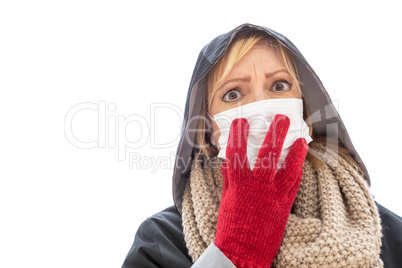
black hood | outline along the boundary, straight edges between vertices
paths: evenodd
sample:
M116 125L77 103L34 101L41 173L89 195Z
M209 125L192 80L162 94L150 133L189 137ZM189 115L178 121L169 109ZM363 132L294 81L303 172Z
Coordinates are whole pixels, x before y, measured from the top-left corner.
M320 80L314 71L294 44L283 35L268 28L247 23L239 26L232 30L215 38L202 49L197 60L193 73L187 95L183 125L182 124L181 136L177 151L174 171L173 176L173 196L176 207L181 214L182 206L182 197L186 181L191 168L192 153L195 140L196 129L198 120L195 119L200 115L202 103L204 96L204 76L219 59L234 37L242 31L250 28L264 31L276 38L279 42L290 50L294 55L300 78L303 84L303 99L310 113L310 118L313 125L313 136L337 137L343 146L348 149L355 160L364 171L364 178L370 186L370 179L366 167L356 151L352 143L345 127L328 94Z

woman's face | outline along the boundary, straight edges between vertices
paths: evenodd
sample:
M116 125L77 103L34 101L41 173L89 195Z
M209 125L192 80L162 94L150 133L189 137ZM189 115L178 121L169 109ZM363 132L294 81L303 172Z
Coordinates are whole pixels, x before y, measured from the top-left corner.
M259 43L258 43L250 49L232 69L227 78L223 81L213 97L209 112L211 116L224 111L243 105L262 100L280 98L302 98L298 90L296 81L293 80L280 56L277 53L275 48ZM211 119L212 128L216 142L219 148L218 140L220 135L218 126Z

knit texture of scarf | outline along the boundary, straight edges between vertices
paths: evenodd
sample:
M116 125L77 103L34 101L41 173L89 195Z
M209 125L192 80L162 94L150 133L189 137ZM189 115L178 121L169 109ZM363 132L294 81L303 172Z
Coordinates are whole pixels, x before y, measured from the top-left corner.
M306 158L303 167L304 172L299 189L288 220L280 249L271 267L365 267L383 267L383 263L379 256L381 244L381 227L377 209L366 182L347 161L334 152L320 144L312 142L309 146L325 162L324 166L319 168L315 172L310 161ZM216 228L223 183L220 166L224 159L215 157L211 158L199 154L193 159L190 176L187 181L183 197L182 211L183 229L189 254L194 263L211 243L215 241Z

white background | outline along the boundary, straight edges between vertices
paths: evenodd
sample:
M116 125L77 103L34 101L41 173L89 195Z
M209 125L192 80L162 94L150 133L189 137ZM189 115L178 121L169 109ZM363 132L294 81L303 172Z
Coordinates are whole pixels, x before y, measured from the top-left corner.
M1 144L0 185L1 222L0 235L0 267L120 267L130 247L139 224L149 216L173 204L171 189L172 165L155 170L130 168L128 160L119 160L117 148L106 142L105 148L83 149L75 147L67 140L64 130L65 116L72 107L81 103L114 103L116 111L106 111L111 120L133 115L140 116L150 123L151 103L168 103L180 110L184 110L186 94L199 50L214 37L246 22L267 26L287 36L300 50L321 79L333 101L338 101L339 112L360 155L368 168L372 181L372 191L377 201L402 216L401 179L401 81L402 43L400 31L402 23L398 1L358 2L288 1L233 1L222 3L215 1L200 1L196 3L171 1L90 1L2 1L0 5L0 138ZM172 109L156 114L154 138L160 142L174 141L181 129L180 118ZM97 140L98 117L95 110L75 114L72 129L77 138L84 141ZM149 140L141 148L126 150L141 155L144 166L147 160L167 159L176 152L176 145L163 149L152 149ZM146 140L149 131L133 123L119 134L130 136L132 141ZM113 132L113 125L106 124L106 130Z

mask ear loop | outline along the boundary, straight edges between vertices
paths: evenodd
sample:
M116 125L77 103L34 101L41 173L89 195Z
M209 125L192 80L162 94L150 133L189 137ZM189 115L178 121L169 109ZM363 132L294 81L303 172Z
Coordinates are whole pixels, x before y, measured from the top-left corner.
M219 151L219 149L218 149L214 135L211 135L210 139L210 143L213 148L217 151ZM206 112L208 117L213 121L216 123L216 122L213 118L209 113L208 111Z

